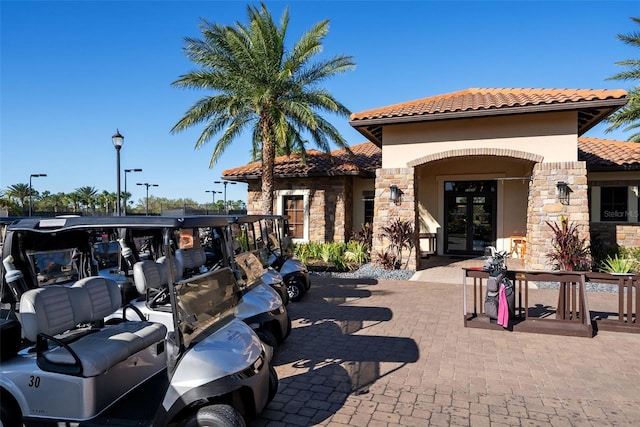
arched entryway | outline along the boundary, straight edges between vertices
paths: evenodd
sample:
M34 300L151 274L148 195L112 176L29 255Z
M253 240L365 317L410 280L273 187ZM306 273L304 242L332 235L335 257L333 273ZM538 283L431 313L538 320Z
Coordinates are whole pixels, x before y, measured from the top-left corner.
M487 148L476 148L440 152L414 160L407 164L415 168L416 180L416 203L418 231L422 235L437 235L437 255L452 255L475 256L483 254L487 246L493 246L499 249L508 249L510 235L526 234L529 181L534 164L543 160L541 156L514 150ZM420 240L419 245L425 244Z

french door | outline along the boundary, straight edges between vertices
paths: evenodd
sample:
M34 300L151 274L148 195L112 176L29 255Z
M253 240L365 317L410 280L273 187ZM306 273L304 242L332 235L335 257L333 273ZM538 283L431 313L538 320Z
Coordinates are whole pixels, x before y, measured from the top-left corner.
M486 246L495 246L496 240L496 181L446 181L444 185L445 203L444 254L474 255L483 254Z

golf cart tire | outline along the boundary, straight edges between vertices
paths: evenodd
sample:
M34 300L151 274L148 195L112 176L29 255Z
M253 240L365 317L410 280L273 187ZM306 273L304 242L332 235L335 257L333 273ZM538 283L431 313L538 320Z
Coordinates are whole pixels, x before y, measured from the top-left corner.
M267 402L269 403L273 400L277 393L279 385L279 379L276 370L270 363L269 368L269 383L268 398Z
M206 406L201 408L188 419L183 425L185 427L247 427L244 419L239 412L230 405L220 404Z
M306 291L305 285L299 280L293 280L287 284L287 290L289 294L290 301L297 302L301 300L304 295Z
M9 427L21 425L20 418L21 420L20 411L17 403L9 394L2 390L0 401L0 427Z

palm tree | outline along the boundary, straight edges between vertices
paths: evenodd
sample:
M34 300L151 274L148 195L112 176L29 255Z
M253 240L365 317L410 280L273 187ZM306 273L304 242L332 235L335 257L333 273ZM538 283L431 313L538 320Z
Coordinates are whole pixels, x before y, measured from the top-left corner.
M26 204L30 194L30 188L29 184L20 183L9 186L6 191L6 195L9 199L13 200L24 210Z
M65 211L68 209L69 197L62 192L57 192L59 193L52 194L49 199L52 205L54 213L58 213L60 210Z
M212 168L231 143L247 129L251 131L252 140L262 142L262 207L265 214L273 214L273 175L276 147L286 147L288 138L303 142L302 132L309 134L311 140L322 150L329 153L331 142L349 151L347 143L334 126L319 114L327 111L347 118L351 112L318 84L334 75L353 69L352 57L340 55L325 61L310 62L322 51L322 40L328 33L328 19L316 24L297 41L290 51L286 49L285 40L289 19L288 7L284 12L278 29L264 3L260 8L248 6L248 26L238 22L233 26L223 26L202 20L200 28L204 39L186 38L185 54L201 68L181 76L173 83L175 87L211 90L214 94L198 100L170 131L176 133L203 122L205 126L194 147L199 149L218 133L223 132L214 147L210 162Z
M79 202L84 206L85 210L85 214L87 214L90 206L93 214L95 212L95 205L96 197L99 191L93 187L87 186L83 186L74 190L78 197Z
M37 200L37 205L35 206L39 207L40 212L41 211L51 211L53 206L52 205L51 199L52 193L46 190L39 194L36 200Z
M102 193L98 194L96 197L96 201L101 208L104 208L104 211L105 215L109 215L109 211L111 204L114 200L115 194L109 192L103 189Z
M640 86L634 86L628 92L628 101L625 106L610 116L607 121L611 125L606 129L608 132L623 127L624 131L629 131L640 128ZM640 60L636 59L623 60L615 64L630 67L625 71L608 78L608 80L633 80L640 81ZM622 34L617 35L617 38L625 43L634 47L640 47L640 31L636 31L626 35ZM640 132L631 135L629 139L632 142L640 142ZM636 24L640 24L640 18L633 17L631 18Z

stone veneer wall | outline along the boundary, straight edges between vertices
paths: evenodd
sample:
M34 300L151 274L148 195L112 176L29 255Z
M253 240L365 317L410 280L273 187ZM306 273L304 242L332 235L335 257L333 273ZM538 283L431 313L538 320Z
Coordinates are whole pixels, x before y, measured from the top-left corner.
M627 247L640 247L640 224L635 223L603 222L591 223L591 231L592 241L597 239L605 246L617 244L617 245Z
M586 239L586 244L589 245L590 237L588 199L587 171L585 162L554 162L550 163L538 163L534 166L532 180L529 187L529 192L527 214L527 252L525 258L525 268L532 270L551 270L552 266L545 255L552 250L552 232L546 221L560 225L561 216L568 218L570 224L574 224L578 226L580 238ZM556 193L556 184L559 180L567 183L571 191L568 205L561 204Z
M628 247L640 247L640 224L616 224L616 240L618 245Z
M376 173L375 188L375 198L373 228L373 237L372 260L375 264L377 253L384 253L387 249L389 242L385 239L380 238L381 227L386 226L391 220L400 219L411 222L415 226L417 218L415 199L415 177L414 168L399 168L377 169ZM403 263L406 263L407 257L411 256L406 269L412 270L416 270L418 263L418 257L415 247L411 255L407 252L403 253ZM396 205L389 199L390 189L390 185L396 185L403 193L400 203ZM417 231L414 240L417 245Z
M309 190L309 241L316 242L346 242L351 238L353 223L353 186L351 177L316 177L312 178L292 178L284 180L275 180L274 185L274 190ZM261 181L251 181L248 188L247 209L249 214L262 214L261 193ZM274 197L274 213L279 212L276 205L278 197Z

